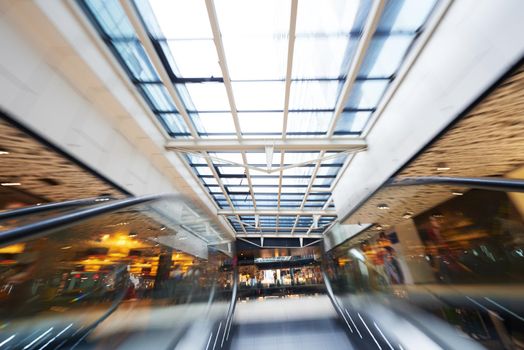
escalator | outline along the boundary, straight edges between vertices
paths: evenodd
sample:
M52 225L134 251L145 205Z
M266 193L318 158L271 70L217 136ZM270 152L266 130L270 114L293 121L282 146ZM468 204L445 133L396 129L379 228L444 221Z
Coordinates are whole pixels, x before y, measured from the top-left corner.
M184 200L175 196L152 196L113 201L96 201L29 210L24 214L5 216L12 227L0 232L0 349L77 349L110 348L142 349L147 346L154 348L205 348L207 340L203 333L217 333L217 326L226 324L232 313L232 301L235 297L231 237L219 229L211 219ZM21 225L14 225L15 218Z
M214 221L182 198L175 196L159 196L59 204L0 214L6 228L0 232L0 349L230 349L259 348L280 349L523 349L523 306L524 182L520 180L486 179L453 179L441 177L434 179L405 180L388 185L372 196L347 222L358 221L386 202L389 210L377 209L380 224L362 225L361 231L327 249L322 261L325 290L298 297L292 295L276 298L263 294L249 301L237 296L238 274L233 238L219 228Z

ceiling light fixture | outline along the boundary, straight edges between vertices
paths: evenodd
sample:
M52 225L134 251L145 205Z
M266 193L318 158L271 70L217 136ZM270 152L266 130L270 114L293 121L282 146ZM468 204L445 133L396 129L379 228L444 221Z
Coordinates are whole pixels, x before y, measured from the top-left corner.
M407 211L408 212L404 213L402 217L405 219L409 219L413 216L413 212Z
M436 169L438 171L447 171L451 169L446 163L441 162L437 164Z
M451 193L455 196L461 196L464 194L461 192L453 192Z
M4 150L0 150L0 155L8 155L9 153L9 152Z
M387 204L383 203L380 204L376 207L381 210L389 210L390 208Z
M0 183L1 186L19 186L22 184L18 182L3 182L5 183Z

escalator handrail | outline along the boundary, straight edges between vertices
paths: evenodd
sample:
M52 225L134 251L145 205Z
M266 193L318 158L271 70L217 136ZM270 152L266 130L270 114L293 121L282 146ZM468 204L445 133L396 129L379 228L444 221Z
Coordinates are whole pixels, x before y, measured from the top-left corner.
M493 177L480 177L476 178L468 177L454 177L434 176L432 177L417 177L395 178L389 180L385 185L385 187L392 186L406 186L429 185L450 185L461 186L479 189L504 191L513 192L524 192L524 180L520 179L499 178Z
M371 199L375 195L387 187L406 186L429 185L453 185L481 189L518 192L524 192L524 180L520 179L512 179L500 177L452 177L436 176L426 177L422 176L420 177L390 178L375 190L370 193L361 200L347 213L343 217L339 217L339 222L344 222L355 213Z
M10 219L21 216L28 215L36 214L42 212L58 209L62 209L70 207L90 205L100 202L108 201L112 199L111 197L97 197L93 198L90 198L50 203L40 204L30 206L11 210L8 210L0 212L0 220Z
M133 197L115 201L99 206L92 208L82 209L56 217L43 220L0 232L0 246L17 243L33 237L46 235L51 229L74 223L75 222L131 206L162 199L176 198L178 195L166 194L161 195L149 195L137 197Z

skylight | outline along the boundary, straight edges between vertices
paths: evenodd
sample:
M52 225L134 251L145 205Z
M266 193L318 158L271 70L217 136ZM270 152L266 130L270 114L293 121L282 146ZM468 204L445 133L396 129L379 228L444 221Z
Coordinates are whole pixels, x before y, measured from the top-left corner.
M323 233L336 218L330 197L340 171L359 147L360 135L365 130L422 31L438 0L390 1L377 13L372 0L190 0L133 0L123 9L118 0L82 0L83 7L102 37L150 108L150 114L156 116L180 154L229 224L238 235L256 235L262 232L262 227L255 227L255 216L260 216L264 233L314 235ZM355 78L346 94L342 93L351 69ZM370 41L365 51L359 49L364 39ZM336 142L346 142L347 149L336 148ZM202 142L207 148L197 147ZM375 29L369 23L377 23ZM317 221L313 215L321 215Z

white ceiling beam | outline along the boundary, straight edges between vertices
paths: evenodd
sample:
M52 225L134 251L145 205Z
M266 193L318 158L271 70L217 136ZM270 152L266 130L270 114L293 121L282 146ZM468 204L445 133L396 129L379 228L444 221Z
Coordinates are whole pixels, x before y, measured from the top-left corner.
M338 138L334 139L318 138L296 138L283 140L279 139L272 140L264 139L204 139L192 140L184 139L167 141L165 145L166 149L179 151L196 152L242 151L256 151L265 152L265 146L273 146L275 151L349 151L353 150L358 151L365 149L367 145L365 139L354 137L348 138Z
M283 120L282 139L286 138L288 120L289 106L290 92L293 63L294 54L295 38L296 28L297 14L298 0L292 0L291 5L288 47L287 64L285 82L285 92Z
M385 0L375 0L371 9L361 37L354 57L352 61L337 104L334 115L328 128L327 137L333 137L339 119L345 107L345 105L349 97L355 81L359 72L369 46L385 6Z
M206 162L219 186L229 205L232 210L234 210L234 206L226 190L225 189L224 185L221 180L215 168L209 158L206 158ZM247 233L243 223L241 221L240 217L237 215L236 217L239 222L240 220L240 225L244 233Z
M190 131L192 137L198 137L198 134L188 114L173 85L165 68L157 54L144 26L131 1L121 0L119 2L132 25L138 37L153 65L159 75L161 81L166 88L176 107Z
M306 189L304 197L300 206L300 210L303 210L308 197L310 193L312 188L318 172L322 161L321 160L325 155L325 151L321 151L320 154L320 158L317 162L311 176L307 189ZM297 215L292 230L293 234L295 230L300 218L300 215Z
M240 125L235 101L225 53L215 7L213 0L206 0L206 6L209 20L213 34L214 41L225 86L229 104L234 123L237 140L241 141L242 137ZM256 202L251 177L248 165L247 157L244 151L241 151L243 166L244 166L249 189L254 208L256 209Z
M334 134L336 127L351 91L369 46L385 5L385 0L375 0L369 15L362 35L359 42L355 56L351 63L350 68L342 89L341 95L336 106L334 115L330 122L328 129L327 135L330 139ZM302 203L300 208L303 209L315 180L321 161L318 161L316 165ZM299 216L297 216L292 231L293 234L297 225L299 220ZM321 150L321 157L325 155L325 150ZM313 224L312 224L308 232L314 229Z
M316 238L320 239L324 237L320 234L314 234L310 235L302 234L295 234L277 233L272 234L270 233L264 233L263 236L265 238ZM254 233L250 233L248 234L237 234L236 238L258 238L262 237L261 234Z
M337 216L336 211L332 210L232 210L222 209L217 211L217 215L235 216L239 215L242 216L246 215L247 216L259 215L260 216L273 216L277 215L284 216L292 216L296 215L305 216L310 216L317 215L333 217Z
M384 112L398 89L402 84L409 72L427 44L453 2L452 0L442 0L438 5L426 24L424 30L418 39L416 39L405 60L395 75L395 78L386 91L375 111L366 124L366 126L361 135L364 137L367 136L377 121Z

